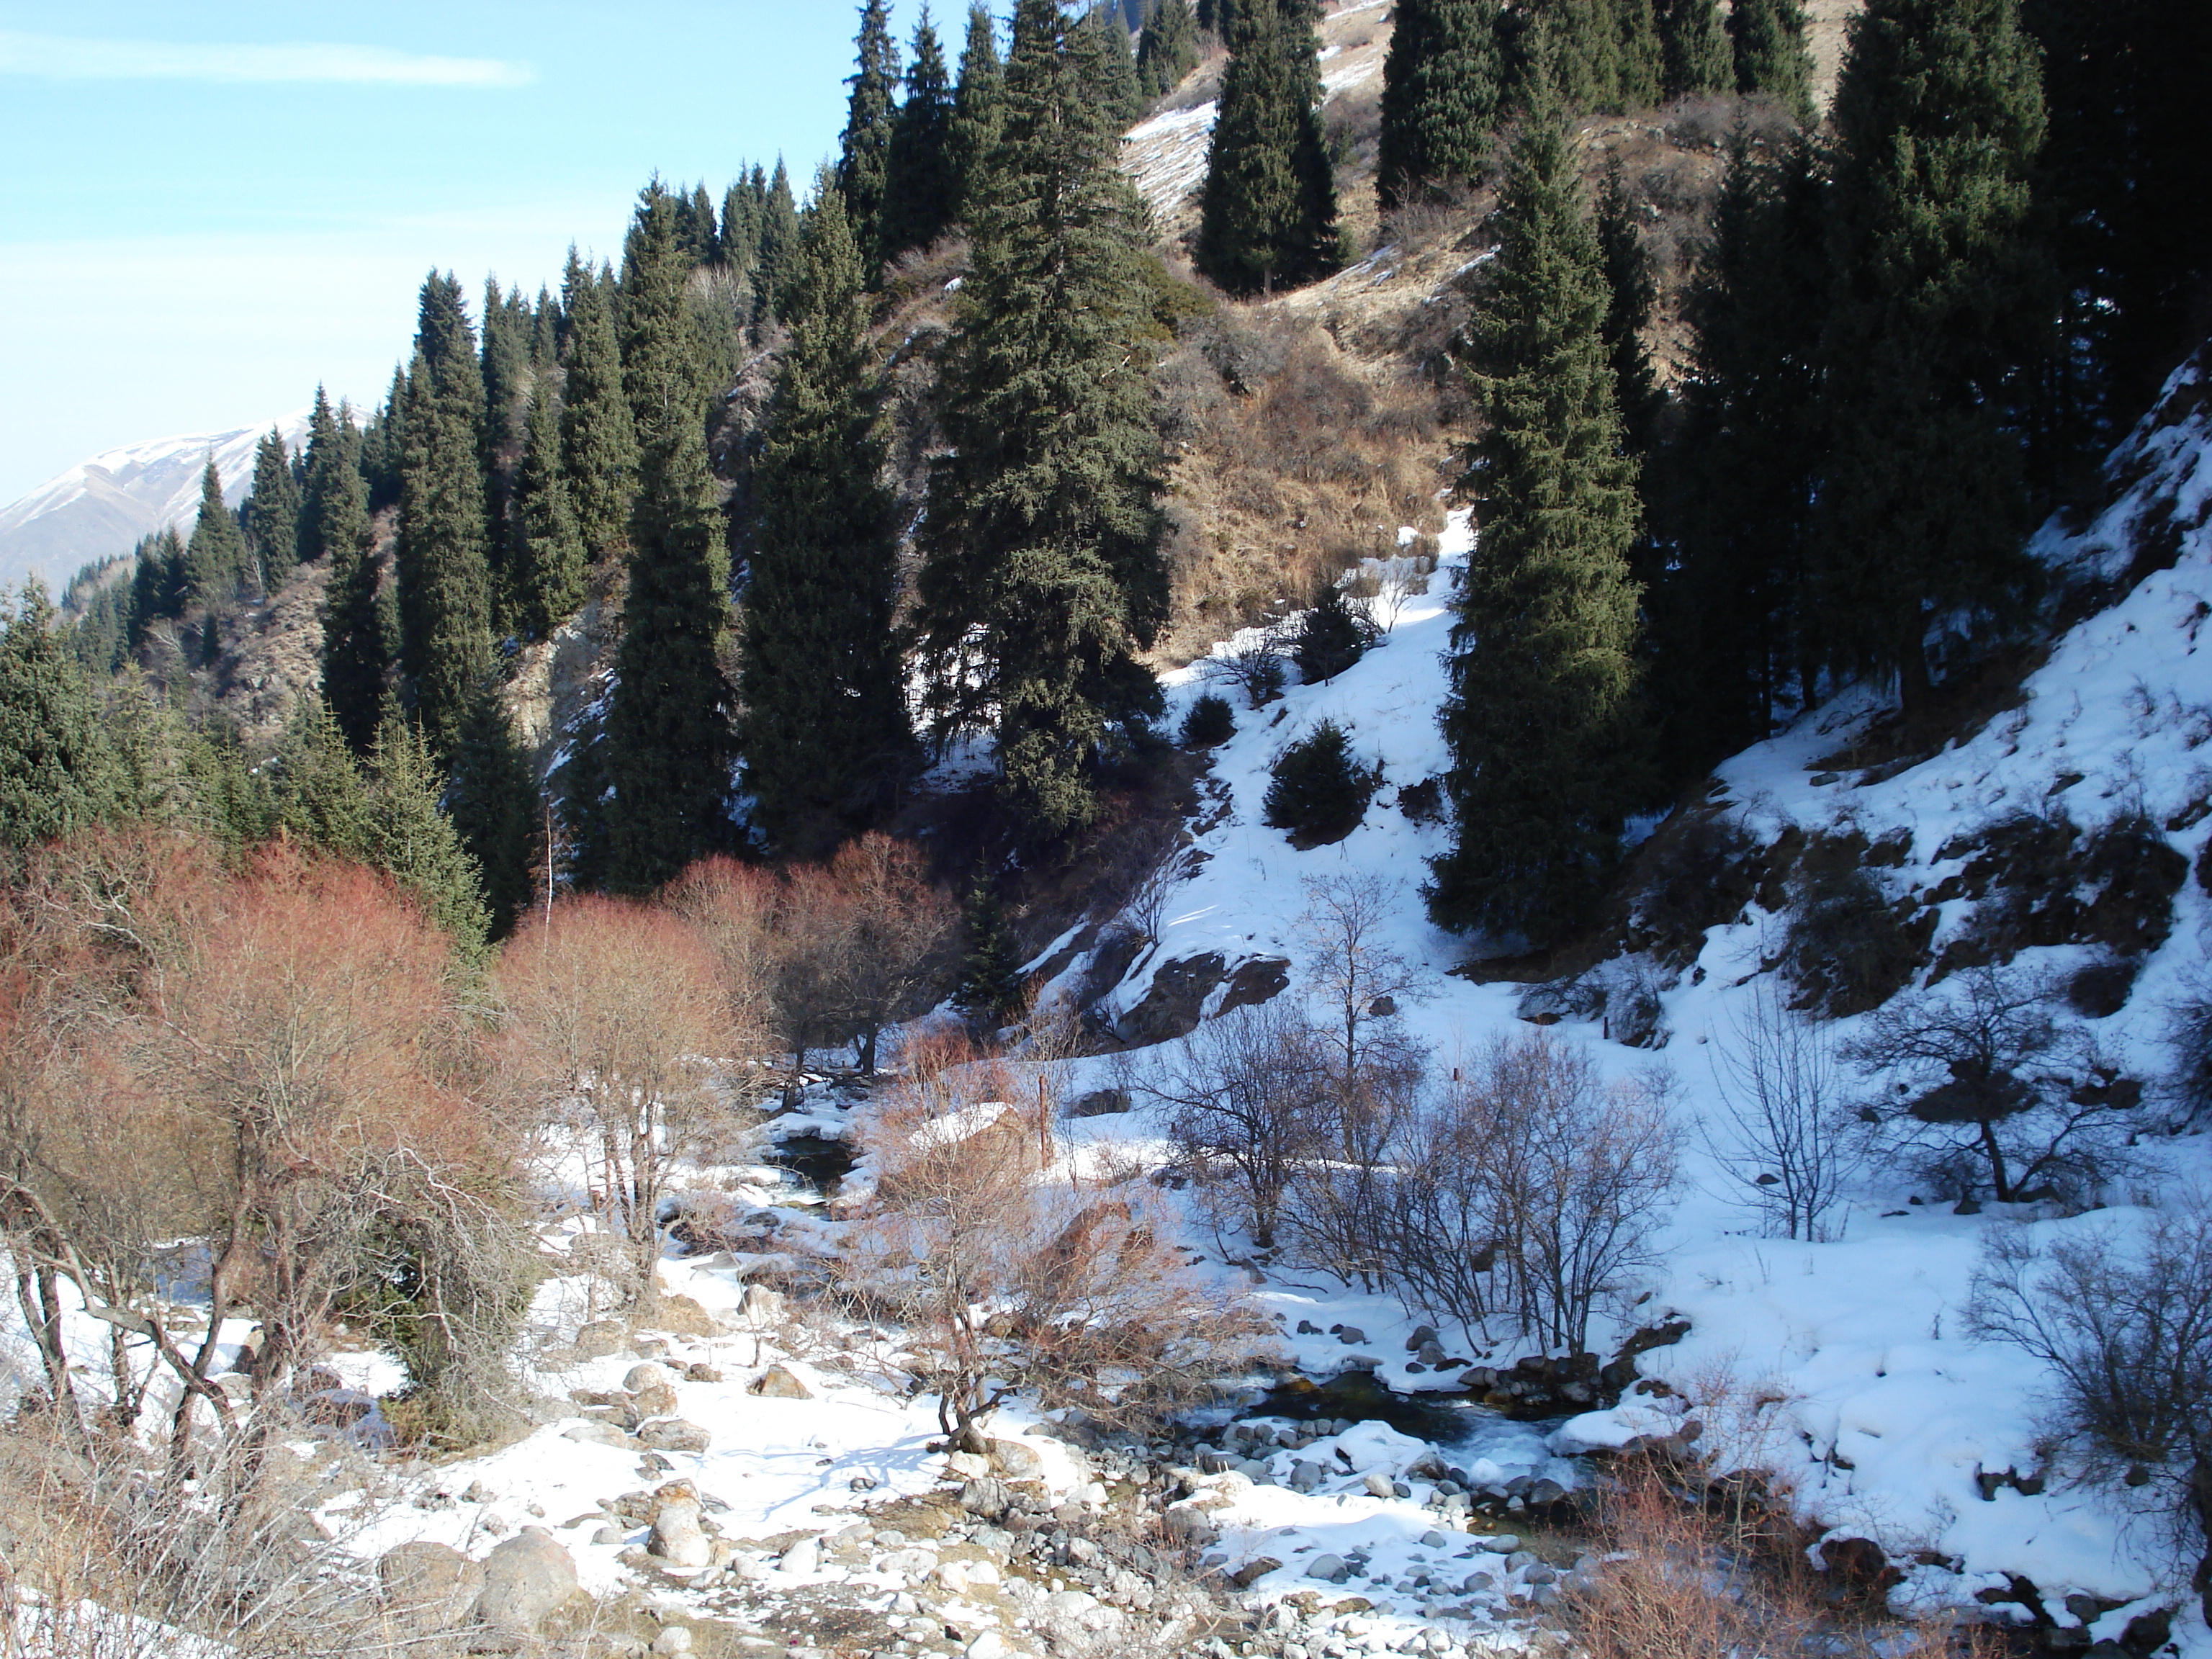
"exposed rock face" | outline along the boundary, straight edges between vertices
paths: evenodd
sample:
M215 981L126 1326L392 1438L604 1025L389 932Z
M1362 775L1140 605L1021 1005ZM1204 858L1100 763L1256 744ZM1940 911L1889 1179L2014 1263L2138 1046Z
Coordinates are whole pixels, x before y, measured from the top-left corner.
M1243 962L1231 973L1220 953L1212 952L1164 963L1156 970L1147 995L1117 1023L1116 1034L1125 1041L1140 1046L1175 1040L1196 1029L1207 1000L1225 986L1216 1016L1241 1006L1266 1002L1284 990L1289 983L1289 962L1279 958L1260 957Z
M536 1633L556 1611L580 1592L575 1566L567 1550L544 1528L531 1526L495 1547L482 1565L483 1586L474 1609L478 1621L496 1630L522 1634Z

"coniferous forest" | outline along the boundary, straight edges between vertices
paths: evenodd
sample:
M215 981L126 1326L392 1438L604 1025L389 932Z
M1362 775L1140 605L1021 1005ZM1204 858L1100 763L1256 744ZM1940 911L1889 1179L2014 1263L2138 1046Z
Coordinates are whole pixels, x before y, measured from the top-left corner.
M819 854L890 818L942 744L991 744L1001 834L1022 861L1062 859L1156 761L1151 649L1170 611L1167 477L1156 366L1218 309L1317 283L1359 258L1341 213L1309 0L1152 4L1143 16L1025 0L1003 27L978 6L951 50L929 19L901 40L872 0L860 9L842 146L817 178L750 163L723 191L646 185L617 270L572 258L556 295L426 276L414 347L378 408L317 410L299 454L268 434L242 511L225 511L212 461L191 538L161 532L54 620L28 601L10 627L21 706L73 708L72 739L20 766L10 845L99 818L177 811L241 843L286 820L278 796L335 736L357 790L412 787L459 847L444 875L501 930L544 883L648 892L706 854ZM1459 835L1428 890L1437 921L1541 943L1588 919L1618 860L1623 823L1847 678L1894 684L1909 715L1932 698L1947 653L2036 602L2023 529L2072 499L2189 343L2203 304L2203 168L2186 137L2190 52L2202 15L2178 0L1874 0L1855 21L1830 111L1813 111L1805 15L1790 0L1720 9L1702 0L1401 0L1382 76L1370 187L1382 212L1488 212L1485 264L1462 282L1468 321L1435 360L1468 404L1457 483L1483 534L1458 603L1444 787ZM1665 324L1626 185L1579 154L1577 118L1688 100L1735 112L1713 137L1723 162L1679 284L1663 386L1647 346ZM246 602L321 568L321 697L286 727L275 767L160 690L155 637L184 665L216 665ZM1117 164L1117 134L1204 62L1219 101L1188 244L1166 242ZM515 663L587 611L615 645L601 693L548 756L505 713ZM897 362L878 325L929 260L963 279L926 362Z
M1026 3L1002 26L976 7L951 46L928 18L901 41L875 0L861 8L839 153L812 179L747 164L722 193L648 184L616 270L572 258L557 294L425 278L415 346L375 409L318 408L301 451L264 439L243 509L224 511L211 464L197 530L160 534L68 600L62 630L30 600L15 623L23 699L86 710L83 743L9 770L27 781L8 842L151 810L180 813L240 845L267 834L307 734L336 731L364 789L404 750L461 850L453 877L502 928L535 884L643 893L707 854L814 854L890 819L944 744L983 740L995 755L998 835L1025 861L1066 858L1159 745L1148 656L1172 605L1158 366L1221 309L1314 283L1357 260L1323 109L1311 0L1162 1L1142 14ZM2187 139L2188 52L2203 21L2180 0L1874 0L1855 21L1831 110L1814 112L1806 17L1796 2L1402 0L1394 13L1367 182L1383 216L1475 211L1492 256L1461 283L1468 320L1431 362L1466 404L1455 497L1474 507L1484 544L1461 596L1445 786L1459 833L1430 890L1439 921L1540 942L1587 919L1617 861L1621 826L1830 688L1866 676L1924 707L1949 650L2034 605L2025 527L2074 499L2185 346L2203 305L2204 171ZM161 689L166 671L214 668L243 612L304 565L321 569L319 702L292 723L276 767ZM1578 119L1704 100L1723 163L1664 316L1626 187L1579 152ZM1117 166L1117 135L1204 63L1219 98L1194 227L1167 241ZM518 663L586 613L615 641L603 690L550 752L502 712ZM963 275L926 363L898 362L878 331L920 268ZM1663 386L1649 343L1669 338Z

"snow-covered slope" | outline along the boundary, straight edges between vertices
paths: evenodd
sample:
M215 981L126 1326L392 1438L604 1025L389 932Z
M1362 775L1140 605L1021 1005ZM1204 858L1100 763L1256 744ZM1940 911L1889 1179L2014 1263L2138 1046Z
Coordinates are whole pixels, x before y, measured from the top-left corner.
M138 539L171 524L188 532L198 517L203 467L211 453L224 481L226 501L235 507L251 484L255 447L270 427L266 423L249 428L155 439L105 453L72 467L0 511L0 584L11 588L34 575L56 589L88 562L128 553ZM303 441L310 412L301 409L273 422L295 448Z
M2020 1352L1971 1340L1963 1315L1983 1241L1996 1229L2026 1224L2045 1241L2112 1227L2122 1249L2152 1204L2212 1175L2203 1139L2157 1133L2164 1112L2144 1106L2144 1182L2087 1217L2026 1208L1957 1216L1902 1165L1872 1164L1851 1192L1835 1243L1765 1239L1709 1147L1718 1121L1719 1066L1762 990L1775 990L1782 896L1772 885L1705 935L1686 966L1620 958L1593 973L1656 986L1662 1011L1659 1052L1611 1042L1601 1018L1569 1012L1556 1030L1624 1079L1661 1061L1675 1083L1676 1130L1689 1182L1639 1322L1686 1316L1689 1337L1644 1356L1642 1370L1727 1415L1742 1460L1768 1468L1810 1521L1881 1542L1907 1574L1899 1604L1967 1606L2025 1574L2063 1626L2065 1594L2184 1601L2188 1568L2155 1525L2056 1469L2033 1495L1977 1476L2045 1468L2035 1429L2047 1376ZM2198 649L2212 603L2212 349L2177 372L2160 405L2112 459L2113 504L2084 530L2042 532L2035 550L2080 593L2100 580L2106 605L2062 633L2009 706L1930 755L1851 767L1848 754L1885 711L1874 695L1847 696L1723 765L1709 800L1749 830L1763 852L1805 836L1856 835L1881 850L1881 885L1924 930L1923 965L1972 927L1977 901L1964 874L2000 819L2063 812L2085 836L2124 816L2193 865L2212 839L2212 647ZM1528 987L1455 976L1467 945L1427 924L1417 890L1446 832L1407 820L1395 799L1444 763L1435 722L1448 623L1442 581L1401 614L1382 647L1331 683L1291 689L1279 705L1237 714L1241 730L1216 755L1195 872L1172 896L1153 949L1111 995L1106 1012L1126 1020L1175 965L1218 953L1221 973L1204 1012L1218 1012L1242 965L1287 962L1296 995L1310 883L1352 873L1381 879L1391 896L1385 942L1419 969L1406 1020L1447 1066L1498 1033L1522 1030ZM1386 781L1361 826L1340 843L1300 852L1260 821L1271 757L1325 718L1340 723ZM2156 1093L2170 1000L2204 965L2212 900L2191 879L2171 893L2170 929L2154 916L2124 1006L2101 1018L2060 1009ZM1267 1287L1261 1295L1318 1325L1355 1318L1385 1355L1419 1312ZM2091 942L2022 948L2016 965L2063 978L2107 952ZM1170 678L1171 719L1206 686L1204 665ZM1081 1127L1095 1138L1157 1133L1140 1113ZM1467 525L1456 516L1443 544L1446 569L1468 556ZM2212 1638L2186 1610L2176 1623L2192 1651L2212 1652ZM1291 1340L1317 1365L1335 1345L1326 1336ZM1838 1040L1863 1028L1864 1016L1826 1024Z

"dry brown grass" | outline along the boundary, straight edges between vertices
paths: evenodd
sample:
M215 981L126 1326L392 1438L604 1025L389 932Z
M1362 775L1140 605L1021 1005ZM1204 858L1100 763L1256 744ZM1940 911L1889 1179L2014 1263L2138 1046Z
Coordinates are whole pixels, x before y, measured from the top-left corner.
M1862 1598L1838 1597L1833 1585L1814 1571L1806 1549L1812 1538L1784 1516L1758 1506L1715 1507L1686 1492L1678 1471L1656 1462L1624 1463L1601 1494L1593 1520L1601 1562L1570 1577L1565 1603L1579 1652L1589 1659L1709 1659L1724 1654L1819 1652L1863 1659L1878 1651L1894 1659L1937 1659L1942 1656L1994 1656L1997 1646L1978 1628L1901 1627Z
M1395 553L1399 526L1439 528L1437 460L1448 452L1437 388L1402 361L1370 361L1342 349L1321 319L1268 305L1224 306L1215 317L1194 324L1162 370L1163 403L1176 457L1169 544L1174 617L1156 653L1163 661L1187 661L1234 630L1307 603L1316 585L1367 556Z

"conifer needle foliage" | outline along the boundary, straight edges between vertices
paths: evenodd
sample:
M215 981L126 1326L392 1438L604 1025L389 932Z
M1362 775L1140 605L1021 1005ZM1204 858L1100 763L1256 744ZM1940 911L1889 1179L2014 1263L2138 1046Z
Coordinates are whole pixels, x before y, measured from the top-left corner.
M782 362L754 474L754 512L744 594L742 751L758 824L776 846L830 844L888 806L915 748L893 625L898 580L894 503L884 480L886 446L879 389L870 344L864 269L838 191L820 190L805 219L800 271L793 288L791 341Z
M1617 860L1619 831L1640 785L1636 648L1638 597L1626 558L1639 523L1636 463L1625 453L1603 325L1610 297L1556 97L1540 76L1510 155L1493 226L1500 244L1468 344L1468 386L1485 422L1458 488L1474 504L1480 537L1455 598L1449 698L1441 717L1452 758L1444 781L1457 817L1455 846L1434 862L1430 907L1439 924L1547 944L1587 915Z
M969 216L974 256L943 378L947 453L932 467L919 592L921 648L939 732L988 724L997 733L1004 799L1031 842L1048 844L1093 819L1098 761L1160 704L1158 685L1133 655L1150 642L1166 609L1166 577L1159 550L1162 456L1151 406L1152 335L1147 214L1118 167L1118 134L1090 95L1081 41L1052 0L1021 0L1004 76L1000 134Z

